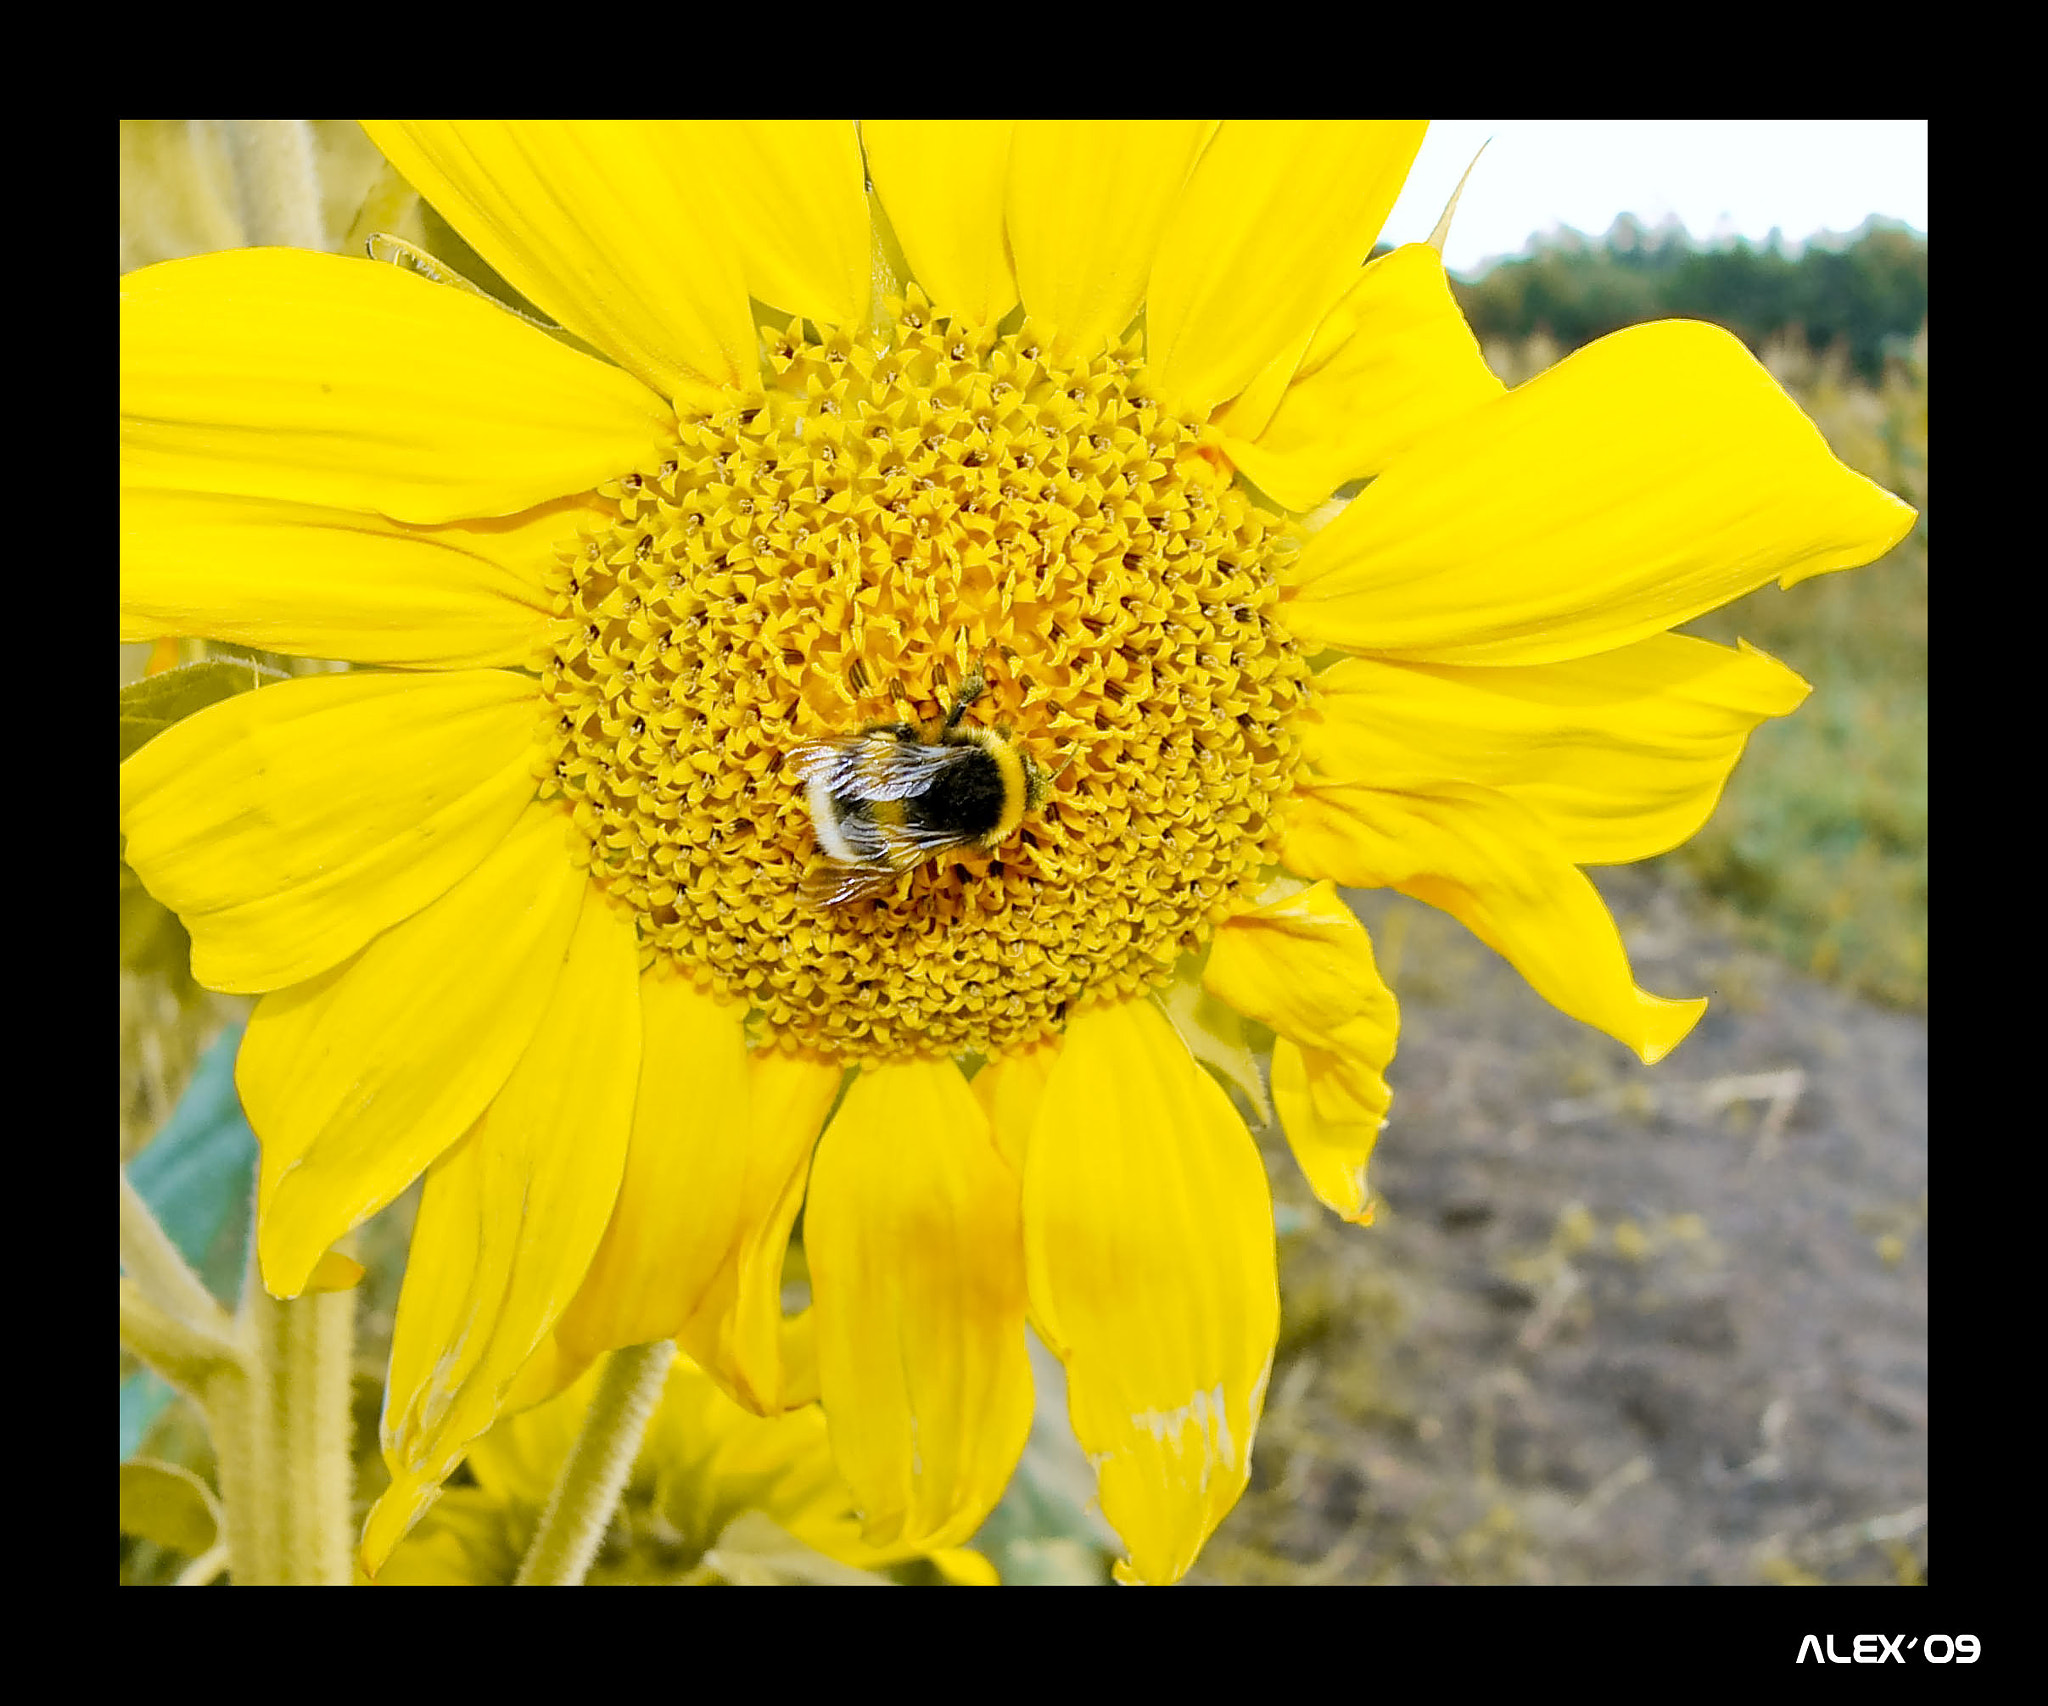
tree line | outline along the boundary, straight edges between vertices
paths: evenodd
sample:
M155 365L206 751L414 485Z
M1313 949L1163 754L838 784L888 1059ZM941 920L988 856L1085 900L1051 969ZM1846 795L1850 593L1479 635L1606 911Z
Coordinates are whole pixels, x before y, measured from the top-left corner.
M1815 237L1792 255L1776 231L1762 244L1698 245L1675 220L1653 230L1625 214L1597 241L1571 230L1537 242L1530 254L1498 262L1473 282L1450 279L1454 294L1479 339L1523 339L1543 330L1568 350L1626 325L1661 317L1696 317L1726 325L1754 348L1789 333L1802 336L1816 353L1840 343L1857 372L1874 382L1881 376L1886 357L1909 344L1927 317L1927 239L1896 222L1873 218L1845 238Z

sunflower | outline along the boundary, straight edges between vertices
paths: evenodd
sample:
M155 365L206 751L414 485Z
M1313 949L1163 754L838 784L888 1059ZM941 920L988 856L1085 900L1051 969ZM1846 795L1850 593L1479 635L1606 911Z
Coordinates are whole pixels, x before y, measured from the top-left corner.
M1352 1221L1371 1216L1364 1166L1387 1113L1396 1006L1336 885L1393 887L1457 915L1551 1002L1655 1061L1705 1007L1642 992L1585 866L1661 853L1701 825L1754 724L1794 708L1807 687L1772 658L1667 632L1755 586L1866 563L1904 535L1913 512L1848 469L1733 336L1698 322L1631 327L1508 392L1487 370L1426 244L1368 259L1422 137L1417 123L816 123L372 125L393 164L551 328L415 271L293 251L252 249L150 267L123 279L123 639L194 635L374 667L287 681L190 717L122 768L128 860L189 926L200 981L259 995L237 1076L261 1149L259 1253L267 1286L294 1295L332 1242L426 1174L390 1366L384 1444L394 1478L364 1534L373 1570L499 1413L561 1389L606 1349L674 1336L740 1404L768 1416L818 1400L872 1547L942 1550L973 1533L1017 1461L1032 1415L1026 1316L1067 1366L1072 1420L1136 1579L1177 1579L1243 1488L1278 1326L1273 1217L1260 1155L1223 1078L1266 1111L1250 1043L1271 1033L1270 1105L1320 1200ZM1004 730L1050 784L1013 834L907 870L879 895L820 909L799 898L820 853L793 750L877 725L931 727L975 675L974 726ZM783 1260L801 1208L813 1306L784 1315Z

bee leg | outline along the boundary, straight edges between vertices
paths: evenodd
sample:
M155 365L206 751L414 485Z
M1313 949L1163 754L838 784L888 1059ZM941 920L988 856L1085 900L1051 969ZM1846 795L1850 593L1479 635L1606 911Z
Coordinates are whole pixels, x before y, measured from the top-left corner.
M968 706L981 696L986 689L986 679L977 669L963 680L957 692L952 706L946 716L940 732L941 739L955 729Z
M1043 805L1050 794L1052 782L1058 771L1049 772L1026 752L1021 757L1026 780L1026 809L1036 810Z

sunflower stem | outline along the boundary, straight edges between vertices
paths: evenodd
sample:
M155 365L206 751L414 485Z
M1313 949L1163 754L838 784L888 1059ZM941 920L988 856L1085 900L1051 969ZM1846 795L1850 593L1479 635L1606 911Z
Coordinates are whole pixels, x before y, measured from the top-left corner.
M578 1438L560 1474L532 1544L520 1568L515 1585L580 1585L602 1540L637 1455L645 1428L662 1394L674 1350L672 1342L662 1341L618 1350L610 1358Z
M283 1301L265 1290L253 1239L237 1325L246 1365L209 1382L202 1398L217 1457L230 1575L240 1585L346 1585L352 1580L350 1514L352 1487L349 1388L355 1297L348 1291L315 1293Z
M231 120L227 132L241 193L247 242L260 246L282 245L314 250L326 250L317 146L310 122L302 120Z

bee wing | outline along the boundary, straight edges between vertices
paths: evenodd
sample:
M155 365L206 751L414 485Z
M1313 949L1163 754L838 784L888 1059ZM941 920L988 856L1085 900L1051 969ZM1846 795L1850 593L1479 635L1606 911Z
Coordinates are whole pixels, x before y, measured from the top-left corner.
M901 800L927 792L936 777L959 758L961 748L922 745L887 735L859 737L853 740L812 742L795 748L791 755L805 784L822 784L830 793L863 801Z
M801 779L807 782L816 779L830 780L844 765L849 764L858 744L854 742L821 740L803 743L790 750L788 756L795 764Z
M873 897L890 890L901 873L897 871L853 866L829 859L821 859L804 874L799 887L799 901L808 907L825 908Z
M892 856L908 864L917 864L946 853L979 845L978 838L955 831L912 825L888 828L887 834L892 846Z

